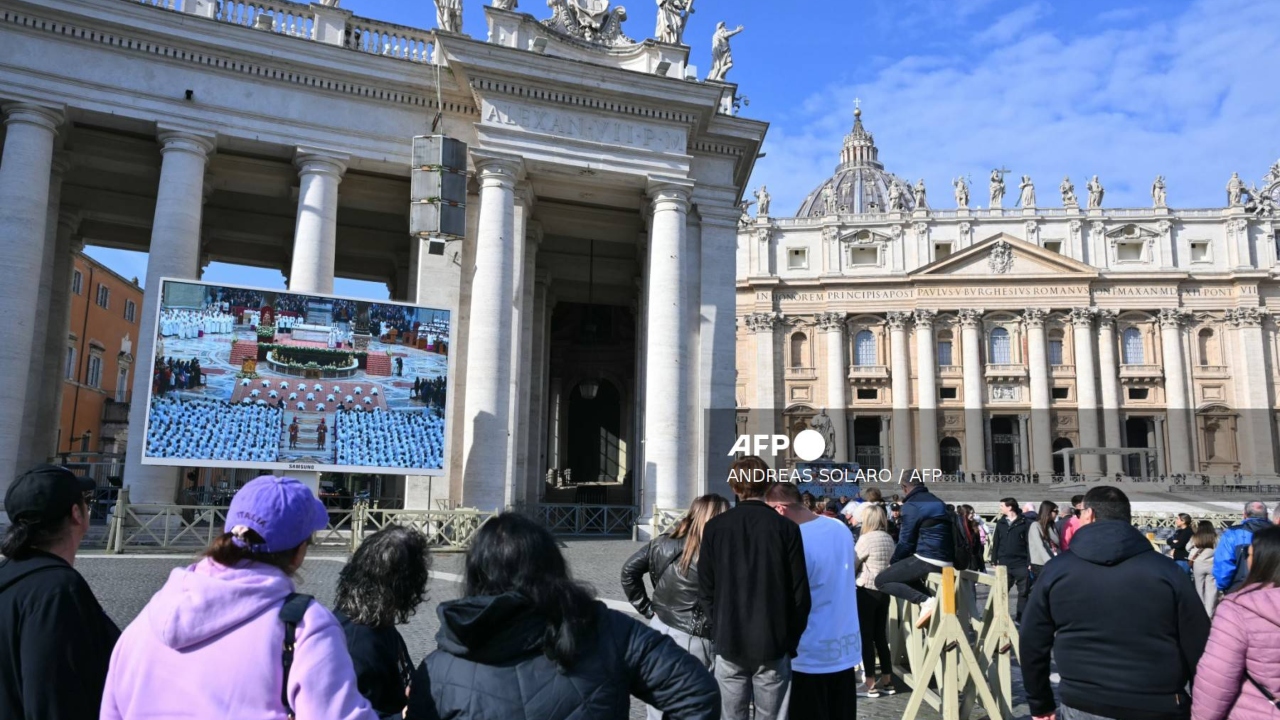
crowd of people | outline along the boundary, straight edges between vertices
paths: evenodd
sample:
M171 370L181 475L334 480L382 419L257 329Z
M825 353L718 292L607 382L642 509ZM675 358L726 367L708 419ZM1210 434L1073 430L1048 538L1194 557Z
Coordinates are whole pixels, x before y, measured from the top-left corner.
M260 462L275 462L278 456L283 411L276 407L254 404L235 404L215 399L181 399L170 396L158 396L153 399L147 428L146 455L153 458L190 458Z
M443 468L444 438L444 421L442 415L436 412L384 411L378 409L370 412L341 411L337 414L335 423L337 456L337 465L406 468Z
M160 312L160 332L162 336L183 339L197 338L205 335L233 333L236 320L233 316L223 311L218 307L211 306L201 310L162 308Z
M152 393L156 396L176 390L183 390L202 387L204 378L202 368L198 358L193 358L189 360L176 360L171 357L157 359L152 376Z
M442 410L445 406L447 387L446 376L439 376L431 379L419 377L415 379L411 392L411 398Z
M759 457L737 459L730 480L736 505L717 495L699 497L675 527L641 547L622 567L621 585L646 626L597 601L591 589L573 579L556 539L532 518L506 511L480 526L466 555L461 597L439 603L436 648L416 665L398 629L426 598L430 564L426 538L411 528L391 527L366 539L340 573L333 611L297 589L294 581L306 558L311 535L327 525L328 512L307 487L292 478L259 477L233 497L224 529L196 563L175 571L122 634L73 566L77 546L88 530L87 483L64 468L40 465L9 485L4 505L12 520L0 550L0 667L21 668L25 675L0 672L0 717L124 720L177 717L343 718L583 720L627 717L632 696L650 706L650 717L677 720L854 719L859 699L896 691L883 633L892 596L920 606L917 627L928 625L937 602L925 578L940 568L972 569L979 561L969 534L981 526L919 484L903 481L896 542L884 499L868 493L847 513L812 508L794 484L753 482L750 474L767 468ZM1130 502L1119 487L1091 488L1062 513L1050 502L1028 512L1008 498L991 539L992 563L1026 564L1028 596L1020 623L1019 656L1027 702L1034 719L1249 720L1274 717L1280 682L1280 531L1260 501L1246 504L1241 522L1212 538L1183 517L1165 556L1134 526ZM1211 616L1190 575L1210 543L1219 598ZM1187 550L1186 566L1171 555Z

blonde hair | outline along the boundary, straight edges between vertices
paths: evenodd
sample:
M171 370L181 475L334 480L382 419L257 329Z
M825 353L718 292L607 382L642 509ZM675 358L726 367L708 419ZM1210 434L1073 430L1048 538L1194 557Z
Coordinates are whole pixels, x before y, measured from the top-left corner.
M888 527L887 513L882 505L875 503L865 503L860 511L862 528L862 533L867 533L877 531L887 531Z
M697 558L705 525L712 518L728 510L730 506L724 497L714 494L707 494L694 500L687 514L680 520L671 534L672 539L685 539L684 548L678 566L681 576L687 576L689 568Z

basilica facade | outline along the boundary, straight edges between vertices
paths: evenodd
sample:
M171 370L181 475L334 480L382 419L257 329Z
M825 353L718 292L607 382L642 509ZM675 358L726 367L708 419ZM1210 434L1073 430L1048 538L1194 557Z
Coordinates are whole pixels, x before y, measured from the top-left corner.
M354 15L336 0L314 3L225 0L13 0L0 9L0 104L5 118L0 154L0 260L10 272L0 303L7 328L0 359L0 491L20 468L53 455L74 253L86 244L149 252L136 362L151 363L160 278L198 279L210 261L280 269L293 292L331 293L335 276L385 283L392 298L452 311L445 476L399 479L399 498L408 508L495 507L575 499L574 492L547 485L549 475L596 487L595 502L637 507L683 507L724 471L705 461L708 442L731 443L732 421L715 428L701 409L733 406L734 281L732 264L740 199L766 131L765 123L737 116L737 87L724 79L733 62L727 34L715 35L711 75L699 77L683 35L688 12L665 12L656 40L633 40L621 27L626 13L604 1L556 0L536 18L504 0L485 7L486 27L463 28L458 3L440 3L437 30L411 28ZM435 133L459 139L467 145L466 237L451 239L410 234L412 138ZM178 469L140 464L141 442L130 442L123 477L135 503L173 503L179 489ZM142 438L150 373L137 372L128 434Z
M759 209L741 218L737 260L737 400L739 423L765 433L834 426L828 457L868 468L926 468L969 477L1085 475L1273 477L1277 474L1277 390L1280 337L1273 312L1280 310L1275 207L1280 200L1280 162L1258 184L1230 178L1223 207L1188 209L1167 208L1163 178L1154 179L1150 208L1110 208L1100 178L1081 179L1079 194L1070 178L1038 197L1031 177L1016 180L994 169L985 188L958 179L942 198L887 171L858 111L833 176L808 196L794 217L770 214L768 191L758 192Z

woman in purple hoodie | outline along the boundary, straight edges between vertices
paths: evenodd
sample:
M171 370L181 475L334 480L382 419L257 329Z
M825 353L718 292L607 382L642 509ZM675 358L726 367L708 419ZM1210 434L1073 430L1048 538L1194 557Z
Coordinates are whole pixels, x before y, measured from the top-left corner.
M136 720L183 717L283 720L295 716L307 720L376 720L376 715L358 689L343 630L329 610L303 595L289 607L305 607L295 627L295 640L287 680L284 672L286 624L280 612L294 593L293 576L305 558L311 535L327 525L327 510L306 486L295 479L264 476L247 483L234 497L226 519L226 532L216 539L197 564L173 570L168 581L126 629L111 656L100 720Z
M1249 572L1243 587L1223 600L1217 608L1208 642L1195 674L1191 712L1193 720L1267 720L1280 716L1280 527L1273 526L1255 531L1248 554Z

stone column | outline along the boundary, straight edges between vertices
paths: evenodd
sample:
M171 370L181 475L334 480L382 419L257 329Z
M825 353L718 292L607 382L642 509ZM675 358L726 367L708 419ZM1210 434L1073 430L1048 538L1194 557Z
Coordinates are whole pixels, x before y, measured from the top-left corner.
M652 203L647 283L648 313L644 430L645 488L646 496L642 515L647 517L654 507L669 508L686 507L690 486L688 454L693 446L691 434L692 419L688 417L686 399L681 391L687 388L687 373L691 372L693 361L687 324L687 311L682 301L686 294L680 288L684 265L681 255L685 248L691 185L676 181L659 182L651 180L648 193Z
M776 341L774 329L781 319L778 313L758 313L746 316L746 325L755 336L756 360L754 370L756 394L752 432L758 434L776 434L779 428L776 406L778 395L778 375L776 371L775 356Z
M912 314L908 312L889 312L886 317L890 331L891 384L893 415L893 442L892 465L895 472L915 467L912 438L910 362L906 330L906 326L911 322Z
M914 316L917 357L919 422L917 432L919 467L923 469L935 469L940 468L937 420L938 416L937 407L938 399L935 342L933 327L936 310L917 309Z
M1025 413L1018 413L1020 454L1019 468L1020 472L1028 474L1032 473L1032 467L1030 457L1028 431L1028 424L1029 416Z
M1119 370L1115 332L1115 311L1107 309L1099 309L1096 314L1098 319L1098 332L1102 414L1103 426L1103 442L1106 447L1113 448L1122 447L1119 410ZM1122 458L1118 455L1107 455L1105 461L1106 473L1109 477L1122 470Z
M1077 411L1080 443L1080 447L1095 447L1099 445L1099 431L1097 415L1098 398L1094 354L1094 334L1091 322L1096 310L1090 306L1072 309L1070 316L1073 329L1074 357L1077 397ZM1097 455L1082 455L1076 472L1089 475L1101 474L1101 464Z
M57 451L57 436L60 423L65 370L65 350L69 334L71 302L70 289L75 255L83 249L83 239L77 236L80 219L75 213L61 212L58 217L49 309L39 394L39 412L36 423L35 452L42 457L53 457ZM139 367L136 355L134 367Z
M27 388L24 416L26 421L22 424L18 463L19 470L48 461L49 457L47 450L42 419L47 421L49 414L44 406L45 370L48 359L51 318L62 317L53 313L54 273L63 177L70 164L66 157L59 154L54 156L50 179L46 229L39 268L39 284L36 306L44 311L44 317L38 317L34 323L29 370L25 381ZM64 328L55 355L60 359L63 354L60 349L66 344L66 333ZM70 288L65 287L60 289L64 295Z
M513 432L516 440L511 461L516 488L514 502L537 503L536 486L529 483L530 473L529 433L531 429L530 412L532 398L531 385L533 380L534 284L537 247L540 241L541 229L537 223L528 219L533 200L531 188L527 193L518 194L517 198L521 205L520 211L523 216L524 237L518 262L518 277L514 302L519 323L514 326L513 349L513 391L512 404Z
M829 449L832 453L832 459L837 462L845 462L849 461L847 412L849 383L845 358L845 342L844 323L846 314L841 312L826 312L818 315L816 319L819 329L824 333L826 340L827 413L835 429L835 447Z
M1159 314L1165 380L1164 384L1169 437L1169 474L1193 473L1191 445L1193 441L1189 416L1191 408L1187 395L1185 366L1182 348L1181 327L1187 313L1179 308L1164 308Z
M346 168L349 157L344 154L311 148L298 148L294 159L300 178L296 227L289 283L289 290L296 292L329 294L333 292L338 202L338 188Z
M531 340L532 366L530 371L529 400L527 419L529 426L527 437L527 476L524 480L527 487L526 501L530 503L537 503L540 497L547 467L544 462L547 416L548 318L547 301L549 278L549 270L535 268L533 287L534 298Z
M1027 362L1029 367L1031 415L1032 472L1039 473L1042 480L1047 481L1053 473L1049 383L1050 371L1047 355L1044 323L1047 312L1040 308L1030 308L1024 312L1024 321L1027 328L1028 348Z
M510 346L513 336L513 301L515 285L515 185L522 171L522 160L512 156L489 154L481 155L473 151L474 165L481 185L469 319L465 401L463 414L464 436L463 501L467 506L487 510L506 507L513 498L512 479L508 471L508 451L513 440L510 423L512 364Z
M139 504L168 504L174 501L178 483L176 468L141 464L145 438L147 404L153 375L156 320L160 305L160 278L198 279L200 275L201 224L204 199L204 179L208 157L216 146L215 135L161 127L157 137L161 145L162 162L149 250L145 291L139 321L140 332L136 346L132 399L129 416L130 440L127 447L124 483L130 488L130 501Z
M983 409L985 397L984 368L982 362L982 344L981 321L983 311L979 309L961 309L958 314L962 327L961 337L963 372L965 450L963 467L966 473L983 473L987 471L985 438L986 428Z
M46 309L38 305L38 295L45 250L55 138L64 116L61 110L23 103L0 105L6 128L3 156L0 162L0 254L0 266L8 270L4 292L0 294L0 316L5 319L5 340L0 346L0 429L0 493L26 468L18 468L18 458L27 454L21 450L22 427L30 421L24 417L28 392L27 380L34 350L35 328Z
M1165 418L1157 416L1154 419L1155 460L1155 467L1152 472L1157 475L1165 475L1167 466L1165 459ZM1143 458L1143 466L1145 467L1149 459Z
M737 329L736 264L720 260L734 256L738 242L737 223L741 211L722 195L714 198L708 188L699 188L694 195L701 221L700 245L692 249L700 254L700 303L696 310L699 316L699 385L702 389L702 447L706 448L699 459L706 482L705 492L731 495L726 479L731 458L727 454L737 435L736 420L737 390L736 355Z
M1271 416L1272 401L1270 389L1271 383L1267 372L1265 343L1262 325L1268 314L1266 308L1244 307L1227 311L1227 320L1237 327L1241 361L1236 369L1236 405L1241 415L1239 423L1240 438L1239 445L1244 474L1274 476L1277 470Z

